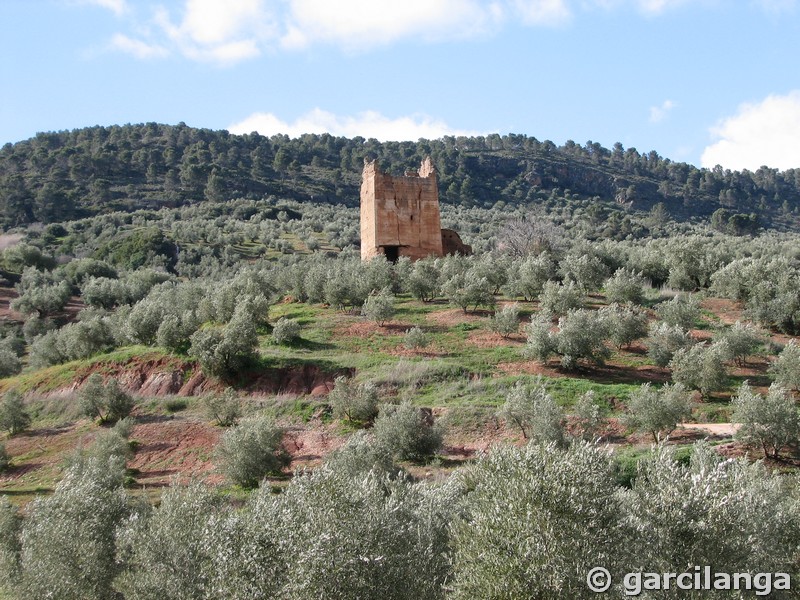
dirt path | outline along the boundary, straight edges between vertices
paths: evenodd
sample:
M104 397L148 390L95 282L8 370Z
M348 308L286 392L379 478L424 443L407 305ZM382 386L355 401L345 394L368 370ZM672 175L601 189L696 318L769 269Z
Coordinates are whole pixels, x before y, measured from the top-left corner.
M707 432L715 436L724 437L732 437L740 427L740 425L736 423L687 423L680 426L681 428Z

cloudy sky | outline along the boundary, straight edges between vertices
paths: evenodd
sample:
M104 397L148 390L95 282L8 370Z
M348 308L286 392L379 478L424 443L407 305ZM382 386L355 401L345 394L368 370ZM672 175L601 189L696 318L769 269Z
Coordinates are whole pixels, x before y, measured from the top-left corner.
M318 132L392 140L435 138L447 134L520 133L561 144L570 139L582 144L589 140L611 147L615 142L700 166L756 169L763 164L781 169L800 167L800 0L0 0L0 143L15 142L45 131L150 121L264 134Z

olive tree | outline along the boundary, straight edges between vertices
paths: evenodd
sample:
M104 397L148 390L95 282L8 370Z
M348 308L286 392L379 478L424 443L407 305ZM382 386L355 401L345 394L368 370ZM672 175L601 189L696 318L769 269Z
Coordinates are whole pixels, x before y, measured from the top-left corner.
M282 317L276 321L273 327L272 338L277 344L286 344L297 340L300 334L300 325L298 321Z
M544 284L539 300L541 310L556 315L563 315L572 310L579 308L583 306L584 292L573 281L565 284L549 281Z
M22 526L22 516L19 509L10 502L5 495L0 498L0 583L0 592L10 593L13 586L19 583L19 563L21 546L20 537Z
M211 598L211 551L206 542L210 522L221 510L219 497L206 485L196 481L185 487L174 483L162 493L158 508L139 511L121 523L118 535L118 558L124 568L115 581L115 588L127 597L145 600L159 600L165 598Z
M770 367L770 371L775 377L776 382L786 388L796 390L800 389L800 346L792 339L783 349Z
M5 472L10 467L11 459L7 451L5 444L0 443L0 473ZM0 562L3 560L0 558Z
M5 345L0 345L0 378L10 377L19 373L22 369L22 364L16 353L10 348Z
M611 352L604 343L608 340L610 332L608 324L603 315L596 312L584 309L577 309L569 312L559 319L555 352L561 356L561 365L567 369L575 369L579 360L586 360L595 364L602 365Z
M373 383L369 382L358 384L351 379L343 376L337 376L334 381L334 387L328 395L328 401L332 408L334 417L344 419L354 424L365 425L371 424L378 414L380 401L377 388Z
M27 315L36 314L43 316L61 311L66 305L69 300L71 292L70 286L67 281L57 279L53 274L40 271L33 267L26 267L17 288L19 296L10 303L12 308Z
M587 253L580 255L573 253L564 258L560 264L560 271L565 282L574 282L583 293L590 293L599 289L608 275L608 271L606 266L596 255Z
M12 389L5 393L0 404L0 428L8 431L11 436L15 435L25 430L30 426L31 420L30 415L25 406L23 396L17 391Z
M711 345L699 344L677 351L670 362L669 367L672 371L672 380L689 388L700 390L703 395L707 396L712 392L721 390L727 387L729 383L725 362L730 359L730 349L725 341L712 343Z
M414 262L407 280L405 286L413 297L424 302L430 302L439 294L439 280L440 274L436 261L431 257Z
M431 415L408 403L397 405L385 404L381 406L373 427L373 431L376 444L390 455L400 460L423 461L437 452L442 445L443 435L440 427L434 423Z
M503 419L518 426L524 439L532 439L539 442L547 443L552 442L560 445L564 445L564 413L546 390L546 386L541 378L537 378L532 385L527 385L521 381L516 382L514 386L507 392L505 401L498 414Z
M116 560L116 528L129 514L128 498L122 486L122 471L120 459L113 457L104 463L94 458L68 469L52 495L36 499L29 505L21 536L20 568L21 572L20 597L61 599L65 600L107 598L113 597L112 583L120 568Z
M606 322L608 329L610 341L619 349L623 347L629 347L633 342L646 336L648 332L648 322L647 313L642 309L632 305L621 305L615 303L600 309L599 314Z
M203 396L203 402L205 406L207 416L216 423L219 427L229 427L235 425L242 414L242 401L233 388L229 387L220 393L213 392Z
M669 435L680 423L691 415L691 392L679 383L672 385L666 385L659 389L652 387L650 383L646 383L636 390L632 392L627 402L627 412L624 416L623 421L626 425L640 431L645 431L652 435L654 443L658 443L662 434Z
M381 327L394 316L395 312L394 304L395 298L389 288L385 288L380 291L375 293L371 293L366 299L362 308L362 314L368 319L375 322Z
M661 320L669 325L678 326L686 330L694 328L696 322L700 315L700 299L698 295L682 293L676 295L669 301L663 302L656 307L656 313Z
M648 356L658 367L666 367L670 362L677 351L690 348L695 343L690 333L682 328L680 325L670 325L661 321L660 323L652 323L649 328L648 336L645 342L648 350Z
M108 422L115 422L128 416L135 406L135 401L132 396L123 391L115 378L110 378L105 384L100 373L92 373L78 392L78 402L82 414L91 419L99 418L101 423Z
M513 334L517 333L519 329L519 307L518 303L512 303L504 306L500 311L496 311L488 326L489 330L499 334L504 338L508 338Z
M552 325L552 316L548 313L541 312L532 316L530 322L525 326L526 340L526 345L523 354L540 362L546 362L555 351L556 345L556 341L555 337L551 331Z
M190 337L191 345L188 353L198 360L204 372L215 376L228 377L238 373L253 359L258 341L254 323L249 317L246 304L237 308L231 321L223 326L212 326L199 329Z
M546 283L557 276L557 264L548 251L540 254L535 254L513 260L510 264L508 271L508 281L504 287L507 295L511 297L521 297L526 301L532 301L540 295Z
M762 332L756 327L750 323L743 323L737 321L731 326L724 329L714 336L715 341L719 341L723 340L727 343L732 357L739 366L745 364L747 357L753 355L764 342L765 338Z
M717 572L767 573L794 572L800 526L796 502L779 476L770 474L761 464L750 464L747 460L725 459L701 442L693 448L689 466L680 463L669 446L660 445L651 457L640 462L638 475L631 490L623 493L624 520L636 534L630 538L630 549L636 558L634 564L645 564L654 572L668 572L677 565L713 565ZM659 593L659 597L679 599L690 598L699 600L708 597L708 591L689 592L676 589Z
M597 403L595 399L595 394L593 390L589 390L580 396L572 407L574 424L579 436L586 441L592 441L597 439L603 426L604 420L601 413L601 408Z
M493 286L487 278L479 275L476 271L470 270L469 271L457 273L443 282L441 288L442 293L452 305L459 307L465 314L471 305L475 310L479 306L490 308L494 306L495 302L493 292Z
M617 303L622 304L626 303L641 304L644 296L644 291L645 279L641 274L625 268L621 268L616 271L612 277L606 280L603 286L607 300L611 303Z
M285 582L278 597L300 600L304 598L338 598L344 600L375 598L402 600L409 598L428 600L442 599L449 572L448 551L448 516L454 503L453 496L414 482L405 477L392 477L375 470L352 473L332 465L324 465L311 473L297 476L282 494L276 497L266 489L256 492L249 518L255 521L254 528L271 532L271 536L260 535L256 540L264 540L254 556L267 558L263 573L255 573L256 581L264 581L263 589L268 590L275 585L265 578L277 570L277 580ZM272 566L276 553L281 559L278 570ZM271 549L275 539L279 540L279 554ZM243 565L253 569L250 560Z
M463 478L469 492L453 524L451 597L457 599L494 598L590 598L585 576L594 566L603 565L617 579L627 562L627 545L618 490L614 480L612 460L605 449L585 443L576 443L562 451L554 444L529 444L522 448L502 446L480 457L472 468L453 476Z
M218 468L232 481L244 488L256 488L263 478L270 474L279 474L289 463L290 456L282 446L283 430L266 416L246 421L228 430L223 436L214 452L214 458Z
M781 449L788 444L797 442L800 438L800 415L793 399L786 389L773 382L765 398L756 393L745 380L732 400L734 411L731 420L741 425L736 434L736 439L747 446L759 447L763 450L765 457L771 456L777 458Z

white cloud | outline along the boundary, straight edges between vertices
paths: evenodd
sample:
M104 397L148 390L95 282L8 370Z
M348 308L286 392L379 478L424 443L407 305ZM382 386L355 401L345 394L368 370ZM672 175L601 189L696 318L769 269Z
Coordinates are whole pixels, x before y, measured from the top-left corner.
M687 3L690 0L636 0L640 10L646 14L651 15L658 15L666 11Z
M794 11L797 7L797 0L754 0L754 3L770 13L778 14L790 12Z
M227 0L223 2L216 0L187 0L186 11L182 24L178 30L181 35L185 35L193 41L200 44L224 44L234 38L243 34L252 34L252 26L260 20L262 13L262 2L258 0Z
M476 132L454 129L441 120L422 114L390 118L374 111L366 111L353 116L341 116L316 108L291 123L282 120L271 113L254 113L241 121L230 125L227 130L237 135L256 131L262 135L268 136L280 133L295 137L307 133L329 133L336 136L373 138L383 141L415 141L421 138L434 139L447 135L480 135Z
M334 43L350 49L357 49L389 44L408 37L418 37L429 41L469 37L491 30L503 16L498 2L487 6L473 0L406 0L402 2L377 2L373 0L289 0L282 42L285 48L300 48L316 43Z
M676 106L674 101L667 99L659 106L650 107L650 122L654 123L658 123L664 120L668 115Z
M402 2L381 0L181 0L179 13L159 5L147 27L139 28L136 34L126 35L128 42L140 41L144 46L169 49L190 59L228 65L260 56L267 50L299 50L319 45L335 46L351 52L412 40L431 43L459 39L468 39L495 34L503 28L517 24L532 27L558 27L568 23L581 13L600 6L605 9L636 10L648 16L654 16L680 5L704 0L406 0ZM104 6L118 12L133 12L124 0L66 0ZM147 56L139 46L116 43L112 45L136 56ZM785 4L798 0L752 0L767 4Z
M77 4L95 6L110 10L118 16L120 16L129 10L126 0L72 0Z
M223 3L216 0L187 0L183 17L179 24L175 24L167 11L162 7L156 12L155 23L184 56L196 60L230 64L258 56L261 52L260 45L261 40L275 33L261 0L227 0Z
M725 119L710 131L718 140L704 150L701 159L702 166L709 168L719 164L726 168L738 170L745 169L754 170L764 165L783 170L790 168L800 168L800 93L800 89L784 95L772 95L757 104L745 104L739 107L737 114Z
M559 25L568 21L572 16L572 12L568 4L567 0L512 0L511 4L513 9L526 25L539 25L550 26Z
M110 45L113 49L129 54L140 59L146 59L159 58L168 55L168 50L164 47L153 44L149 44L141 40L131 38L122 34L115 34L112 38Z

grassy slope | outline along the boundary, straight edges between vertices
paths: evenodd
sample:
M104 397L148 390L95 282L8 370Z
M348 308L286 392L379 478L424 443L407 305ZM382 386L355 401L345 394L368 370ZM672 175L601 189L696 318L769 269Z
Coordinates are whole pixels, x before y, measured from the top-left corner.
M294 319L302 324L301 340L291 345L275 345L267 335L260 338L260 362L264 367L318 365L326 371L354 370L359 380L379 382L387 398L410 399L416 404L434 408L460 441L473 435L481 435L504 400L505 390L520 379L529 380L534 374L543 373L551 394L568 410L580 394L592 389L606 416L618 416L630 392L649 378L652 368L641 351L616 351L606 368L586 368L574 373L560 373L554 360L544 368L523 356L524 339L522 333L507 340L487 331L488 313L466 314L441 302L425 304L403 296L397 300L395 319L381 327L356 315L339 312L326 307L292 303L279 304L270 309L273 322L282 316ZM25 435L40 440L24 444L25 452L13 455L15 468L11 477L0 478L0 491L25 501L37 493L51 490L68 455L98 431L98 426L78 417L73 394L63 391L90 372L133 360L138 364L150 361L183 360L153 348L129 347L102 356L30 372L0 382L0 391L13 388L46 396L31 403L34 420L31 433ZM307 397L281 398L252 400L253 407L265 407L279 418L305 427L325 399ZM188 409L173 417L166 407L168 399L143 399L137 413L147 421L174 419L188 427L207 427L201 403L189 400ZM729 420L729 394L722 394L695 407L696 421ZM410 351L403 346L404 332L416 324L428 332L431 342L424 350ZM720 325L718 317L710 312L699 325L706 328ZM159 467L181 472L181 464L169 464L172 455L166 454ZM208 459L208 446L187 449ZM523 305L523 314L530 314L534 306ZM733 375L730 383L735 384L743 376ZM20 443L12 440L10 450Z

